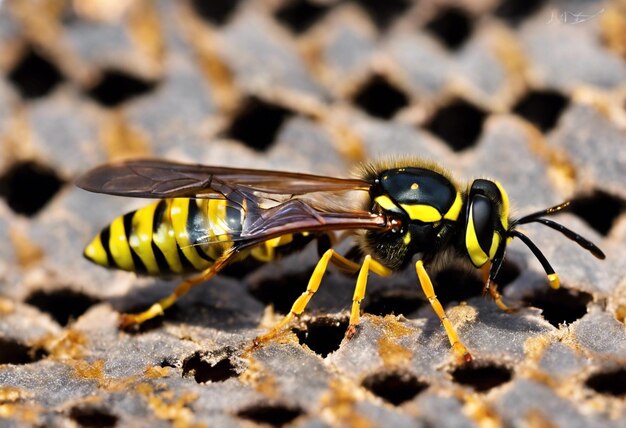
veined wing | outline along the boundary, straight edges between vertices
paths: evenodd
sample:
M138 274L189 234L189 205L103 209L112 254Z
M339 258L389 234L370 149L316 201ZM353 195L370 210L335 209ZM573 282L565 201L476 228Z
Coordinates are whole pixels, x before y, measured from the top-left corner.
M108 164L96 168L83 175L76 183L79 187L92 192L122 196L146 198L171 198L178 197L201 198L228 198L229 193L236 192L247 196L252 192L261 192L267 194L298 195L315 192L338 192L354 190L368 190L371 184L363 180L326 177L316 175L274 171L187 164L158 160L132 160Z

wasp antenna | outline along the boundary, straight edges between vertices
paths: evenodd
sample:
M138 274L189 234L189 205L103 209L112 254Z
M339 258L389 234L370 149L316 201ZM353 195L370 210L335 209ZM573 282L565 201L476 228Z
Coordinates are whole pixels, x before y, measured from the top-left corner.
M535 222L540 223L560 232L568 238L576 243L593 254L597 258L602 260L606 258L606 257L602 250L600 249L593 243L577 233L554 221L547 219L539 218L532 221Z
M521 232L517 230L512 230L509 232L511 236L518 237L531 251L542 265L547 275L550 282L551 287L555 289L560 288L560 282L558 276L546 258L536 245L532 242L530 238Z
M521 218L514 223L517 224L523 224L527 223L532 222L541 217L548 215L552 215L568 207L571 203L569 200L558 205L545 209L532 213Z

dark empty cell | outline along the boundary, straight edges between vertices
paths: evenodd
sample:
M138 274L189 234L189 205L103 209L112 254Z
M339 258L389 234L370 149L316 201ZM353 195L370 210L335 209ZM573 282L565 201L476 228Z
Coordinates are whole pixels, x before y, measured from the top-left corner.
M34 291L25 301L25 302L51 315L60 325L65 326L72 320L74 320L87 311L90 307L99 302L99 300L85 294L68 289L62 289L53 291Z
M362 383L363 387L390 403L397 406L412 399L427 388L429 384L419 381L413 374L392 372L390 373L376 373L365 378Z
M46 205L60 189L63 183L52 169L31 161L27 161L14 164L0 178L0 196L4 198L9 206L14 212L25 215L30 216L34 215Z
M99 103L107 107L115 107L135 97L140 96L152 90L157 83L144 80L120 71L112 70L104 72L102 77L98 83L88 91L88 95Z
M439 300L444 306L452 301L459 302L467 300L473 297L481 296L484 285L478 274L478 271L473 271L466 269L451 267L442 270L435 275L433 279L435 287L435 292Z
M572 201L570 206L569 211L578 216L598 232L605 236L609 233L616 218L626 210L626 202L621 199L600 191L597 191L591 195L577 198Z
M463 10L456 8L448 8L441 11L424 27L435 36L450 49L455 49L461 46L469 37L472 31L472 24L470 19Z
M502 0L495 10L493 14L512 23L516 24L522 21L536 12L542 7L546 0Z
M256 98L251 98L245 104L235 117L225 135L230 138L238 140L250 147L256 150L261 151L265 150L273 143L277 133L283 123L291 113L289 110L277 105L271 104Z
M48 354L43 348L32 348L25 345L14 340L0 337L0 365L5 364L11 364L18 365L31 363L46 357Z
M554 91L532 91L517 103L513 110L518 114L534 124L544 132L548 131L555 126L561 114L568 104L568 99L559 93Z
M470 147L475 144L481 133L486 114L483 110L463 100L458 100L440 109L426 126L426 128L439 137L451 147L455 151L460 151Z
M598 393L620 397L626 396L626 369L623 368L601 373L597 373L589 377L586 382L586 386L594 390Z
M281 427L289 423L304 413L302 409L281 404L258 404L240 410L237 414L240 418L250 420L258 424L266 424L275 427Z
M389 119L400 109L404 107L408 104L408 99L406 95L388 82L383 76L375 76L364 86L360 90L354 98L354 102L364 110L371 115L385 119Z
M304 0L294 0L289 2L288 2L276 12L276 18L296 33L301 33L307 30L328 11L328 6L323 5Z
M407 315L415 311L427 302L420 292L417 288L413 290L401 289L391 289L379 290L368 295L363 305L363 311L375 315L384 316L390 314L400 314Z
M8 77L9 81L13 83L23 98L30 99L42 97L48 94L59 84L65 79L55 65L37 52L31 48L24 55L16 66L9 72Z
M592 296L586 292L571 290L562 287L555 290L547 287L531 297L524 299L525 304L542 309L542 315L548 322L556 327L563 323L571 323L583 317L587 312L587 304L592 301Z
M221 25L225 24L233 14L241 0L192 0L192 5L196 13L201 17L212 24Z
M352 0L356 3L363 7L377 27L381 29L387 28L392 21L408 9L412 2L408 0L387 0L383 1L379 0Z
M69 416L79 427L85 427L102 428L113 427L117 424L118 418L104 410L99 408L83 406L72 407Z
M197 383L216 382L222 382L230 378L238 376L234 366L228 358L223 359L215 364L212 364L203 358L203 356L200 352L196 352L191 356L184 360L182 367L184 377L188 377L193 376Z
M267 305L272 304L275 311L281 314L287 314L295 301L306 289L310 277L313 271L312 267L308 272L303 272L295 274L286 274L277 279L266 279L254 284L249 287L249 293L258 300Z
M332 318L324 317L320 317L306 323L305 329L293 329L298 338L301 345L306 345L314 352L324 358L329 354L339 349L341 343L345 335L348 325L348 319L339 320Z
M507 382L511 380L512 376L511 370L505 367L497 365L487 365L478 367L469 365L456 368L451 374L454 381L461 384L470 386L478 392L484 392Z

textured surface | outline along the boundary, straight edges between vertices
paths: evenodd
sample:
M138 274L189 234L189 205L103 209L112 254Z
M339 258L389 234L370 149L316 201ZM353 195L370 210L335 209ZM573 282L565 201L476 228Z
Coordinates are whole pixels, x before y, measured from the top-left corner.
M513 1L219 0L204 1L6 0L0 3L0 426L102 426L244 426L255 423L276 426L455 426L624 426L626 422L626 67L626 4L622 1ZM525 228L555 267L564 282L561 291L550 290L538 261L518 242L511 243L501 282L506 303L522 309L509 315L481 296L480 280L451 267L436 275L437 291L454 325L476 360L471 366L456 365L440 322L422 296L413 271L388 279L370 278L360 332L350 341L343 340L354 279L330 271L305 316L284 335L253 351L252 339L274 323L304 288L317 256L313 247L239 277L223 275L194 290L163 316L131 334L117 329L118 313L142 309L176 287L176 279L150 279L97 268L81 258L83 245L115 216L142 205L142 201L87 194L70 184L79 173L107 160L150 155L185 161L344 175L360 160L388 154L415 154L441 162L463 181L479 175L497 178L508 191L519 215L572 198L573 208L558 220L599 244L608 257L601 263L554 231L537 225Z

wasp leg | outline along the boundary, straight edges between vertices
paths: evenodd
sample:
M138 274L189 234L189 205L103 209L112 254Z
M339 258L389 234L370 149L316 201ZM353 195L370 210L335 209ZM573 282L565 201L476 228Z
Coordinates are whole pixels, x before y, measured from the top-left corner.
M497 289L497 284L489 281L489 276L491 267L491 263L487 263L481 268L481 272L484 285L483 290L483 295L488 291L495 304L503 311L509 313L515 312L516 309L510 307L503 302L502 296Z
M460 340L452 324L446 315L444 310L435 293L434 288L428 274L424 268L422 260L418 260L416 264L416 271L421 286L433 309L438 316L443 325L454 352L460 359L467 363L472 362L472 356Z
M354 293L352 303L351 314L348 328L346 332L346 337L348 340L352 338L356 332L360 319L360 306L365 294L367 282L368 274L370 270L381 276L389 276L392 271L385 267L378 262L372 259L370 255L367 255L364 259L363 263L360 268Z
M307 288L296 300L293 304L289 313L276 325L267 333L255 339L255 343L266 342L274 337L289 324L294 317L301 314L304 310L312 297L318 289L321 283L323 276L327 269L328 264L331 258L339 256L333 249L328 249L323 255L318 262L308 283Z
M170 307L181 297L188 293L191 289L200 284L207 281L213 277L229 262L236 252L229 252L216 261L213 265L197 275L188 279L179 284L171 294L155 303L145 311L135 314L122 314L119 323L120 328L126 328L134 325L138 325L153 318L163 314L166 309Z

